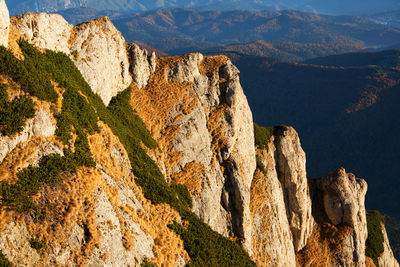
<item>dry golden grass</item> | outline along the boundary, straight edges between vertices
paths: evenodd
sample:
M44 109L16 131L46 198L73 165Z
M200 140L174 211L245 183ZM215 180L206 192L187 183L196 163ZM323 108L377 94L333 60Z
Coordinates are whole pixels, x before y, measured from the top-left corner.
M134 248L134 241L131 231L125 227L126 223L122 215L126 214L130 216L134 222L138 223L145 232L151 235L153 239L157 241L152 249L157 257L148 260L159 266L171 266L175 264L177 254L181 255L188 263L189 257L183 247L183 242L177 234L166 226L174 221L180 221L180 217L178 213L168 205L164 204L153 206L144 196L140 187L135 184L133 174L129 172L130 166L129 160L119 162L116 158L108 156L115 150L122 155L121 159L128 159L127 153L122 145L119 141L112 133L109 127L100 122L99 125L101 132L89 137L89 142L96 161L101 164L102 168L106 173L113 174L113 180L124 184L133 191L137 199L143 207L143 210L139 210L134 207L121 205L118 201L118 189L109 185L103 187L109 200L117 214L120 223L123 236L123 243L128 251Z
M43 149L49 142L54 144L62 150L62 144L54 137L46 137L48 138L40 137L32 137L28 142L22 143L18 145L15 149L8 153L4 160L0 164L0 181L10 183L15 183L17 179L16 174L18 171L24 168L33 163L36 157L35 152L39 149Z
M271 224L268 217L272 212L267 202L271 198L270 194L271 190L270 183L267 176L262 172L258 169L256 169L252 182L250 192L250 213L253 220L257 217L261 218L261 223L255 229L253 226L252 244L253 254L252 258L254 259L258 266L269 266L273 261L272 257L266 253L266 247L270 246L269 242L266 238L262 237L267 234L271 229ZM270 156L266 150L257 150L256 153L261 157L270 160Z
M194 161L191 162L186 164L183 170L179 172L171 174L172 179L172 183L177 184L182 184L186 186L191 194L192 195L196 194L200 194L202 189L202 182L201 177L206 174L207 171L204 166Z
M14 55L17 59L22 60L24 59L24 56L18 44L18 41L21 37L22 36L19 31L13 24L14 21L16 21L16 19L15 17L11 17L10 20L11 20L10 27L8 43L8 48Z
M201 74L215 75L219 70L221 66L223 66L229 60L228 57L227 57L223 55L217 55L219 56L214 56L210 57L210 56L204 58L199 67L199 70Z

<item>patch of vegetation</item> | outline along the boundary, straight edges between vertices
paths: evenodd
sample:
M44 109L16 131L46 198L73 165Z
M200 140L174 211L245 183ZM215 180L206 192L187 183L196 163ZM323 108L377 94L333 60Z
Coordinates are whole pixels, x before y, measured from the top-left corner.
M37 250L41 249L42 248L46 247L46 242L44 240L40 240L35 238L31 238L30 243L31 248L33 248Z
M49 73L44 70L42 63L39 59L41 53L26 42L21 39L19 43L24 55L26 58L22 61L17 59L12 53L4 47L0 45L0 73L4 74L10 77L21 85L21 89L33 96L35 96L42 100L47 100L53 102L57 101L57 94L54 89L54 87L51 83Z
M256 266L247 253L236 243L226 238L212 230L209 226L200 220L196 215L191 212L186 211L181 213L182 219L189 221L187 228L175 222L171 225L168 226L178 234L179 234L184 242L184 247L193 261L187 266Z
M0 131L2 135L11 135L17 133L21 131L25 125L25 120L33 117L35 113L34 104L32 100L24 96L16 98L10 101L8 100L7 85L3 84L0 84Z
M141 267L154 267L156 266L152 263L149 263L146 258L141 264Z
M76 171L76 163L74 157L75 155L65 150L66 156L63 156L56 154L45 156L40 160L38 167L30 166L18 172L17 175L18 179L16 183L11 185L9 184L1 183L0 185L1 205L13 210L20 212L27 212L37 208L32 198L32 196L36 195L44 185L54 183L59 181L59 174L63 172L72 172Z
M384 223L384 219L382 215L381 215L379 211L371 211L367 213L367 219L368 237L366 243L366 256L370 257L374 262L377 267L379 267L378 257L384 252L384 238L382 230L382 223Z
M181 201L188 207L192 209L193 205L192 199L190 193L187 188L187 187L181 184L175 184L170 187L176 192L179 199Z
M265 166L262 161L259 155L256 155L256 168L258 169L265 174L266 173Z
M281 135L287 130L287 126L283 125L271 127L264 127L257 125L259 124L254 123L254 125L255 145L260 149L267 149L267 146L272 136L277 136Z
M75 151L64 150L64 156L56 154L45 156L40 160L38 167L30 166L22 170L17 173L18 181L14 184L0 184L1 205L13 210L20 212L27 212L31 210L36 210L36 205L31 197L36 195L44 185L51 184L58 182L60 174L66 172L75 172L78 166L95 166L89 146L87 138L87 133L92 133L98 130L97 121L98 120L95 111L82 95L78 92L79 86L69 72L73 70L78 73L82 81L83 79L79 72L70 60L65 54L49 51L43 54L25 41L20 41L19 43L25 56L25 61L30 62L34 66L40 66L40 70L44 73L42 77L52 78L62 85L65 89L63 96L62 110L57 120L57 133L65 144L70 139L72 130L74 130L77 136L75 143Z
M1 250L0 251L0 266L3 267L13 267L14 265L10 262L9 261L4 254L3 254Z

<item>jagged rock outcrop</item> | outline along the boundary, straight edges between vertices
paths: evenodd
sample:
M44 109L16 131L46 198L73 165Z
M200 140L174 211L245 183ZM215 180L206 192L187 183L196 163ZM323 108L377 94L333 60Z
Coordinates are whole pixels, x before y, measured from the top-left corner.
M130 72L132 75L133 80L140 89L146 86L151 73L153 73L156 69L156 56L154 51L150 56L145 49L141 50L139 46L134 43L129 43L127 46L127 50L129 59L130 67Z
M284 198L290 226L293 235L294 247L296 252L302 249L306 244L308 239L312 232L313 226L313 221L310 195L307 176L306 175L306 159L304 151L301 147L298 135L294 129L289 126L288 130L284 131L275 139L275 143L277 154L277 165L278 177L282 185Z
M315 180L316 188L322 197L324 211L332 224L336 225L343 224L349 226L353 229L344 242L341 253L340 262L341 266L353 266L354 263L358 266L365 266L365 243L368 235L365 206L364 202L367 189L367 183L362 179L355 178L353 174L346 173L344 169L340 169L332 174Z
M62 16L56 14L36 13L28 13L12 18L12 22L26 40L38 47L63 52L69 55L95 93L99 95L107 106L112 97L129 86L132 81L132 78L129 73L129 63L127 55L125 40L107 17L102 18L92 21L83 23L74 27L67 22Z
M94 92L98 94L107 106L112 97L129 86L132 81L129 71L129 63L127 55L126 47L124 38L111 22L107 16L93 21L83 23L73 28L70 40L70 49L74 62Z
M19 266L52 266L56 265L97 266L138 266L146 259L150 259L158 265L164 264L168 266L183 266L190 260L183 248L183 241L166 225L175 221L180 222L180 217L177 212L165 204L155 206L145 199L140 188L134 182L134 178L127 153L117 137L113 135L108 127L100 123L100 132L89 137L89 142L94 158L97 164L95 168L82 168L75 174L64 174L63 183L46 186L36 200L46 214L46 219L40 219L35 215L27 215L11 211L0 213L1 224L0 249L9 260ZM32 152L39 148L34 143L17 151L15 158L23 157L25 162L37 157ZM11 179L20 168L10 168L15 161L5 165L0 165L0 171L7 179ZM42 249L38 250L31 247L30 242L34 238L45 241L47 245ZM54 140L48 136L49 141Z
M8 46L8 41L9 29L10 21L9 12L5 2L5 0L0 0L0 45L2 45L6 47Z
M159 58L157 65L157 69L145 89L134 90L132 98L133 107L141 116L151 130L153 135L159 142L166 155L159 163L173 183L182 183L188 186L194 200L193 209L199 216L215 230L225 235L229 234L239 238L246 249L251 252L251 221L249 208L250 200L250 187L255 167L255 156L252 117L247 101L239 82L238 71L226 57L204 57L200 54L191 54L178 58Z
M257 169L254 176L251 187L251 197L250 208L252 219L252 238L253 258L258 266L296 266L295 250L294 250L292 233L288 221L282 186L278 178L277 174L275 157L276 149L273 143L274 136L266 149L257 151L257 154L264 167L264 170Z
M55 123L50 117L48 113L45 110L41 109L36 112L36 113L34 118L28 120L22 132L10 137L4 137L6 136L0 138L0 163L3 161L7 154L20 144L25 142L31 139L32 137L37 136L48 137L54 135L56 128Z
M399 267L399 263L398 262L395 258L393 254L393 252L389 243L389 241L385 227L385 226L382 222L382 229L384 240L384 252L380 255L378 259L379 265L381 267Z
M68 43L73 26L66 21L62 16L57 14L37 13L26 13L12 18L12 23L26 40L38 47L51 50L65 52L63 53L69 54L70 50L69 49Z

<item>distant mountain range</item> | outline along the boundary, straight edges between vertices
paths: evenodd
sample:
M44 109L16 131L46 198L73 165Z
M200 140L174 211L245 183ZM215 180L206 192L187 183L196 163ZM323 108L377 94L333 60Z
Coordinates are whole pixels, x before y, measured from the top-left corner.
M298 130L307 156L308 174L312 177L322 176L325 170L333 170L339 166L366 179L369 185L366 201L368 209L376 209L400 218L400 207L398 187L400 168L398 161L400 157L400 143L397 136L400 131L400 108L398 104L400 99L400 49L380 52L368 53L353 53L311 60L304 64L293 64L262 57L248 56L237 53L228 54L241 72L241 81L256 122L262 125L274 125L285 124L293 126Z
M166 8L187 8L209 10L277 10L294 9L334 15L357 15L383 12L400 9L400 3L396 0L383 0L379 1L373 0L354 0L350 1L340 0L300 0L296 1L292 0L209 0L202 1L198 0L160 0L156 1L138 0L14 0L6 2L10 10L13 15L29 11L34 12L45 11L50 12L62 10L67 8L84 7L96 8L100 10L111 10L135 12L141 12L155 9Z
M128 17L113 19L114 23L128 41L140 41L167 53L172 54L213 50L224 51L231 50L254 55L271 56L287 60L298 60L321 56L360 50L369 47L377 48L390 46L400 42L400 29L387 26L365 18L350 16L329 16L297 11L199 11L184 9L165 9L138 14Z

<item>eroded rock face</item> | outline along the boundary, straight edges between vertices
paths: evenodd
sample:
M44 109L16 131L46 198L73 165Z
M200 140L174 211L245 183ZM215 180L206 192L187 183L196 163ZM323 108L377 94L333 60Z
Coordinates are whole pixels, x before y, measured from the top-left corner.
M79 70L94 92L98 94L106 105L110 102L111 98L128 87L132 81L129 71L129 63L126 50L125 41L120 32L114 26L108 18L104 17L93 21L83 23L75 27L71 36L70 45L71 56Z
M268 150L258 150L257 154L265 167L265 171L256 170L251 187L251 197L250 208L252 219L252 237L253 259L257 264L257 266L296 266L296 261L292 235L287 217L286 208L282 187L277 175L275 156L276 150L272 140L268 146Z
M366 214L364 201L367 188L366 182L362 179L355 178L353 174L346 173L344 169L340 169L332 174L315 180L317 188L320 191L323 198L323 206L326 214L330 221L335 225L342 224L347 225L354 229L347 239L342 249L344 256L340 258L341 262L344 266L350 266L355 263L358 266L365 266L365 243L368 235L366 219Z
M254 140L252 116L245 96L239 82L238 71L226 57L205 57L200 54L192 54L177 58L160 58L157 64L157 69L145 89L133 91L132 102L134 108L144 120L166 153L164 160L159 160L159 164L165 171L167 178L174 183L186 184L193 197L193 210L204 221L219 233L238 237L245 248L251 253L251 222L249 206L250 202L250 187L255 167L255 159Z
M288 129L275 139L277 168L278 177L282 185L284 197L289 223L293 236L294 247L296 252L302 249L306 244L308 239L312 232L314 221L312 215L311 201L307 177L306 174L306 159L304 151L301 147L298 135L294 129L288 126Z
M19 31L24 39L40 48L63 52L69 55L69 48L68 41L70 37L73 26L66 21L62 16L57 14L35 13L26 13L12 18L12 23Z
M130 67L130 73L132 74L133 80L140 89L146 86L151 73L154 73L156 66L156 56L154 52L150 55L148 53L145 49L141 50L139 46L134 43L127 44L127 50L129 59Z
M15 148L19 144L27 141L35 136L39 136L46 137L51 136L55 134L56 126L55 124L46 111L40 108L36 113L34 118L28 120L23 130L19 133L15 135L8 137L0 137L0 163L3 161L7 154Z
M34 266L40 260L40 256L35 249L31 248L29 241L32 237L29 232L25 224L18 224L14 222L10 222L5 229L2 229L2 234L0 237L0 249L6 256L11 262L19 266Z
M49 49L63 52L70 56L94 92L98 94L107 106L112 97L129 86L132 81L129 71L129 63L127 55L125 41L120 32L118 31L107 17L84 23L74 27L67 22L62 16L56 14L36 13L28 13L12 18L12 23L20 32L25 39L36 46L45 49Z
M6 47L8 46L8 42L9 28L10 23L9 12L5 2L5 0L0 0L0 45L2 45Z
M399 267L399 263L397 261L394 257L393 252L390 246L389 241L386 230L384 224L382 224L382 228L384 239L384 251L380 257L378 258L379 266L386 267Z

